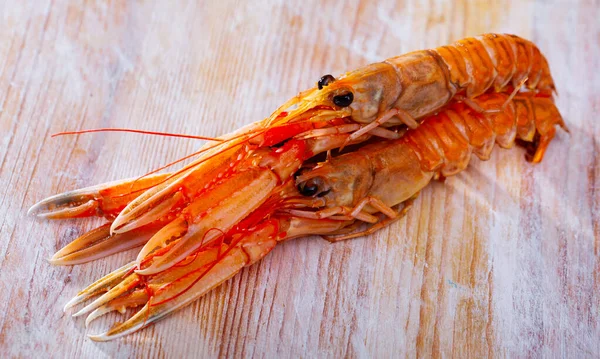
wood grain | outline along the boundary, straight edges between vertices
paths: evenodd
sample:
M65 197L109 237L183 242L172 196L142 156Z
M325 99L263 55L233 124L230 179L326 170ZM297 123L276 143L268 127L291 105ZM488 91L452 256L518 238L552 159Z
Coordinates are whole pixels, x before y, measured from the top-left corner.
M399 357L600 357L600 124L600 3L596 1L316 1L91 1L39 1L0 2L0 356L17 357ZM113 314L99 320L86 332L83 321L62 313L61 306L83 286L133 257L133 251L76 267L52 267L45 258L99 221L44 222L26 216L27 207L50 194L140 174L197 149L198 141L123 134L104 134L49 138L58 131L114 126L215 136L262 118L298 91L312 86L323 73L336 74L412 50L436 46L483 32L511 32L534 41L547 56L559 91L558 105L572 132L559 134L541 165L533 166L524 161L522 150L496 150L490 162L474 161L467 171L425 189L406 219L369 237L332 245L315 237L286 242L264 259L184 310L137 334L109 343L93 343L84 336L107 328L120 317Z

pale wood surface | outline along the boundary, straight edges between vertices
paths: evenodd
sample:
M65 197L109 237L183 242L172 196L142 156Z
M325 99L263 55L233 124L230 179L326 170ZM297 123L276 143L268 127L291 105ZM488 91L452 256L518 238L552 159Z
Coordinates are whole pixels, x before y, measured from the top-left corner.
M83 1L4 1L0 10L0 357L44 355L59 357L217 357L318 357L430 357L600 357L600 144L600 3L596 1L313 1ZM407 218L372 236L333 245L314 237L280 245L267 257L194 304L150 328L121 340L96 344L84 336L107 328L120 317L112 314L94 323L87 332L82 321L61 313L63 304L85 285L133 257L134 251L74 268L49 266L45 258L98 221L46 222L25 216L28 206L49 195L110 180L138 175L198 148L196 141L123 134L86 135L51 139L50 134L60 131L115 126L216 136L262 118L295 93L312 85L324 73L339 73L412 50L432 47L484 32L511 32L535 41L548 58L559 92L558 105L573 132L558 134L541 166L525 163L522 150L497 150L489 162L474 161L468 171L425 189Z

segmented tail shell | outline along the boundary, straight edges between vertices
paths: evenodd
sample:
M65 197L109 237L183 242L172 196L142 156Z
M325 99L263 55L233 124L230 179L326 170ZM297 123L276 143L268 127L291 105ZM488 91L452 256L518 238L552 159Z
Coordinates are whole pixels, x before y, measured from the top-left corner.
M472 98L484 93L493 86L495 92L503 92L507 85L517 86L523 79L527 78L525 85L528 89L551 93L555 88L546 59L532 42L514 35L502 34L485 34L475 37L462 39L451 45L439 47L429 51L438 56L445 65L451 84L456 87L458 91L465 90L467 97Z
M559 111L549 97L541 97L530 94L522 94L515 97L502 112L494 114L480 114L463 103L454 103L437 115L425 119L418 131L409 131L402 139L413 149L419 159L423 172L438 172L445 176L450 176L466 168L473 153L482 160L488 160L495 143L504 148L511 148L517 139L531 143L538 134L540 142L547 144L554 136L556 124L566 129ZM498 109L506 102L508 94L484 94L474 100L484 109ZM543 148L541 153L537 153L533 160L539 162L543 153Z

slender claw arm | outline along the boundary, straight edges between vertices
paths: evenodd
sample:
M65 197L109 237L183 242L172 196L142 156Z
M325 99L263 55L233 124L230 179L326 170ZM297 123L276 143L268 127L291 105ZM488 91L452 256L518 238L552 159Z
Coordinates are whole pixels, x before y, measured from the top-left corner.
M172 222L151 238L138 254L138 262L140 266L136 273L145 275L157 273L174 265L189 255L201 246L206 245L219 238L266 200L268 195L276 186L277 180L272 172L255 170L250 170L243 172L226 182L223 188L217 188L211 194L212 199L217 199L218 206L205 208L207 202L197 202L180 217ZM170 248L166 253L158 255L152 254L170 244ZM209 212L202 220L197 219L198 215ZM151 261L144 261L152 255Z
M165 221L159 221L122 234L110 234L110 222L84 234L73 241L54 254L49 262L54 265L76 265L99 259L113 254L144 245L161 227L165 225Z
M183 205L182 200L196 197L215 183L217 179L227 175L248 153L241 143L244 138L212 147L206 147L206 151L196 160L179 171L171 175L163 182L147 191L127 204L115 219L111 227L111 233L122 233L144 225L154 218L164 216L175 208ZM220 151L220 147L226 147Z
M275 149L259 149L246 159L245 166L237 166L235 171L203 192L202 196L193 201L172 221L151 238L138 255L138 274L145 275L156 274L176 264L198 249L224 237L231 230L269 199L282 183L282 179L288 179L299 169L306 156L311 156L313 152L307 148L305 141L296 140L287 142L283 147ZM255 223L263 219L257 218Z
M115 218L124 207L134 199L143 193L145 189L149 188L163 181L170 174L157 174L141 178L134 178L106 183L60 194L49 197L35 204L29 210L27 214L49 219L62 219L95 216L102 216L110 218Z

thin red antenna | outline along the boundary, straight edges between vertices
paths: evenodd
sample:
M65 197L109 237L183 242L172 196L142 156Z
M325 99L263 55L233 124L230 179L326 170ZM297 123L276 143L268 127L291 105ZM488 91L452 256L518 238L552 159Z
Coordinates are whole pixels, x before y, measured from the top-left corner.
M105 132L122 132L143 134L152 135L156 135L168 137L173 137L195 139L201 140L216 141L221 142L225 140L211 137L172 133L140 130L121 128L99 128L97 129L93 129L77 131L68 131L56 133L51 135L51 137L54 137L66 135L75 135L88 133Z

